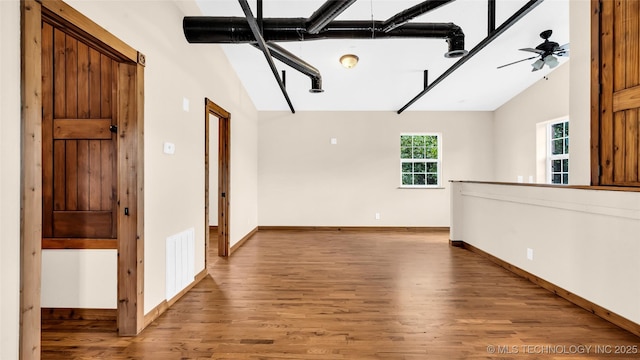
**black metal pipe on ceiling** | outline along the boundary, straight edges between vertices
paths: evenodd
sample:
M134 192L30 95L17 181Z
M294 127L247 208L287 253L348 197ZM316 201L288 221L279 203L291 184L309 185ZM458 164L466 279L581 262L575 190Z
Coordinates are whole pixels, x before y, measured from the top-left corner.
M253 35L257 45L263 53L268 64L292 113L296 113L286 90L284 84L279 75L265 41L260 32L260 29L257 21L253 15L247 0L239 0L239 2L245 15L248 26Z
M324 27L332 21L357 0L328 0L308 18L306 25L306 30L311 34L316 34L321 31Z
M325 91L322 88L322 79L319 70L294 54L275 43L267 43L267 46L270 50L271 56L300 72L308 76L311 80L311 87L309 92L318 93ZM252 44L254 47L259 48L256 44Z
M403 11L395 15L383 22L382 27L382 31L387 32L392 30L405 24L411 20L417 17L442 6L455 0L427 0Z
M270 42L302 41L326 39L372 39L395 38L445 38L449 45L446 57L459 57L468 53L464 50L465 38L462 28L452 23L409 23L388 32L382 30L383 21L332 21L319 34L312 34L306 31L306 18L264 18L263 23L263 37L265 41ZM255 43L256 40L244 17L183 17L183 28L186 39L190 43Z
M449 68L428 86L400 109L396 112L400 114L408 108L428 92L483 49L508 29L542 2L544 0L530 0L502 24L473 48L469 51L468 55L460 59Z

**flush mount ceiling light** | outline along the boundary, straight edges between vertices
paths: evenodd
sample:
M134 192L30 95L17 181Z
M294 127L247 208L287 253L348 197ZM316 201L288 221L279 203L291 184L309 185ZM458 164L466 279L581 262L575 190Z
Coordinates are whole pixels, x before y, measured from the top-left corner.
M348 69L355 67L358 62L359 59L357 55L351 54L346 54L342 56L341 56L339 60L342 65L343 66Z

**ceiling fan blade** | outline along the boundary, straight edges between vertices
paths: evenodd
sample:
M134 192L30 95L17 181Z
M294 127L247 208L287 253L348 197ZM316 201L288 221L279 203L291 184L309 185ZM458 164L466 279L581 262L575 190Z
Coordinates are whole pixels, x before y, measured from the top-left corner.
M558 47L557 50L564 50L568 51L570 48L570 43L567 43L563 45Z
M563 57L568 57L569 55L569 51L567 50L562 50L558 51L554 51L553 55Z
M532 56L534 57L531 57L524 59L513 62L503 65L497 67L497 69L499 69L508 66L525 61L530 60L538 57L536 56Z
M544 51L542 50L531 48L522 48L518 50L524 51L531 52L539 54L544 54Z

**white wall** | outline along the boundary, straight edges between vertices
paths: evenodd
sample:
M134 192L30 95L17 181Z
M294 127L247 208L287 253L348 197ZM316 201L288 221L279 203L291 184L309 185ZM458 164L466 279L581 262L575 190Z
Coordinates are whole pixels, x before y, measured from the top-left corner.
M219 119L212 115L209 118L210 123L209 134L209 192L209 226L218 226L218 160L219 148L218 150L219 142Z
M494 112L494 152L495 181L510 182L516 182L521 175L526 183L530 175L536 178L536 124L542 122L568 116L569 112L570 62L565 62L547 76L548 80L542 79L509 101ZM573 132L574 119L570 117L571 131ZM574 133L571 133L571 146L573 146ZM580 122L581 118L574 121Z
M590 123L590 107L591 103L590 92L591 80L590 76L591 56L590 36L591 32L591 5L589 1L573 0L570 3L570 32L571 54L570 85L570 97L569 101L570 111L570 185L590 185L590 169L591 165L590 158L590 136L591 132Z
M20 20L19 1L4 1L0 2L0 60L0 359L18 359L19 320L20 266L19 262L20 254L19 248L20 242L20 105L20 40L19 36Z
M640 325L640 263L638 259L640 244L637 240L640 232L640 192L603 191L546 187L466 183L454 183L454 203L451 239L464 241L496 257L607 309ZM533 249L533 260L527 260L527 249Z
M492 175L492 112L407 112L400 115L389 112L298 112L294 114L286 112L260 112L259 125L259 223L266 226L449 226L449 179L490 180ZM399 137L402 132L442 132L442 189L400 189L400 152ZM330 138L337 138L337 145L330 145ZM375 212L380 213L381 219L375 220Z

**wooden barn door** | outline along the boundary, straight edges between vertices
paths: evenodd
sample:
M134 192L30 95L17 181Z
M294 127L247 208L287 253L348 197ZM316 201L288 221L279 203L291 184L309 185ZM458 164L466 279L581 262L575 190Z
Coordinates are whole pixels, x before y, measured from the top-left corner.
M592 162L597 170L592 172L592 183L598 185L640 186L639 168L640 164L640 0L622 0L593 2L595 7L600 6L594 12L594 29L597 29L593 41L596 52L594 59L599 59L599 63L595 63L592 71L596 77L593 81L600 86L594 90L600 105L594 108L594 123L592 131L594 158Z
M43 248L117 248L117 186L117 118L117 86L118 62L52 24L43 21L42 34L43 127L42 143L43 161Z

